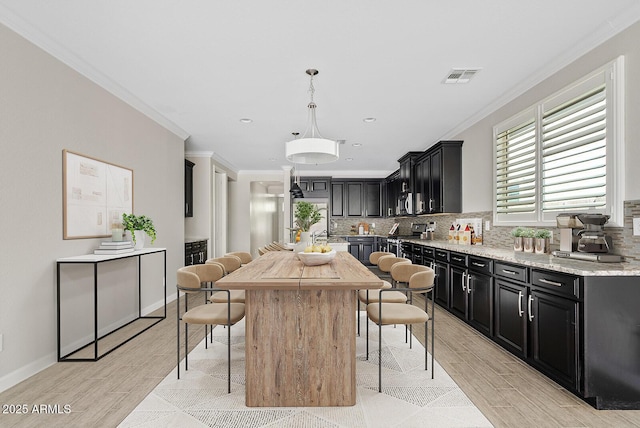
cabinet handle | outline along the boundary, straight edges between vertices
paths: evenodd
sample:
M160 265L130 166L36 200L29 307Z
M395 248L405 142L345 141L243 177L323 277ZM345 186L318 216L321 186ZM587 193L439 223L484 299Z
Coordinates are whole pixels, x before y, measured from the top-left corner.
M518 294L518 308L519 316L522 317L522 316L524 313L524 311L522 309L522 300L523 296L522 291L519 291Z
M484 263L472 262L472 265L480 267L485 267L485 264Z
M194 264L193 255L192 253L190 256L191 260L191 264L193 265Z
M534 316L532 312L532 307L533 297L534 296L530 295L528 301L528 309L529 315L528 315L530 323L533 320Z
M562 283L549 280L545 279L546 278L543 278L539 279L539 283L540 282L551 285L559 287L562 287L563 285Z
M470 283L472 276L473 275L467 274L467 294L470 294L471 290L470 285Z
M502 272L508 274L513 275L517 275L517 272L515 271L510 270L502 269Z
M464 273L462 275L462 289L464 293L466 290L465 282L468 280L466 279L467 275L468 274Z
M429 211L432 212L433 210L433 199L430 198L429 201Z
M463 259L458 257L452 257L453 260L459 262L463 261Z

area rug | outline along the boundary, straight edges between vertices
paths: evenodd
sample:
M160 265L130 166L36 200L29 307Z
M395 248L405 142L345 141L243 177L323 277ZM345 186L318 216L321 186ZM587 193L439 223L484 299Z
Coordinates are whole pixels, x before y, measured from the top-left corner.
M203 340L189 355L189 370L185 373L183 360L181 364L181 379L177 381L175 369L149 394L119 426L124 427L202 427L241 428L278 427L289 428L310 427L360 428L377 427L492 427L490 423L468 398L436 361L435 368L435 379L431 379L431 361L429 356L429 371L424 371L424 348L414 337L412 349L405 343L405 327L387 326L383 328L383 393L378 392L378 332L376 324L370 324L370 360L365 359L366 341L362 323L362 336L357 338L357 396L356 405L348 407L252 408L245 406L244 326L242 322L232 327L232 359L231 370L232 392L228 395L226 359L227 331L222 327L215 327L213 343L205 349ZM366 315L361 313L361 323L366 322Z

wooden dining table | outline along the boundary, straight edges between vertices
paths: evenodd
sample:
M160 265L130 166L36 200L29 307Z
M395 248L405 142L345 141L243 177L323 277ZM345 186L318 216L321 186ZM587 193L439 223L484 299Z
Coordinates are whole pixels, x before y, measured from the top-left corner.
M356 400L356 328L357 290L382 288L383 282L348 252L338 252L330 263L317 266L304 266L295 253L288 251L268 252L216 282L216 286L222 289L245 289L245 313L246 405L254 407L352 406Z

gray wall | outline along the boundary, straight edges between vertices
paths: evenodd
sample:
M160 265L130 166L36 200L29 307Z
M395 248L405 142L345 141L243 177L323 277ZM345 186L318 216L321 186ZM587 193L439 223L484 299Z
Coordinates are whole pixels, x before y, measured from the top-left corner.
M625 102L626 118L625 122L626 184L624 200L628 201L640 199L640 170L637 166L640 154L640 82L640 71L640 21L589 52L504 106L493 112L478 122L451 138L464 140L463 151L463 212L484 211L493 210L492 169L493 144L492 131L493 126L527 108L611 61L621 55L625 56ZM508 88L496 88L496 95L499 95Z
M4 337L4 348L0 355L0 391L54 363L56 354L56 258L92 253L102 239L63 240L62 179L62 150L66 149L134 169L134 213L151 216L159 234L154 246L167 248L167 282L169 294L174 294L175 270L183 264L184 220L183 216L184 144L182 139L5 27L0 25L0 175L0 332ZM118 262L105 269L106 276L124 287L109 289L103 301L107 303L104 314L118 316L118 306L131 299L123 291L129 278L135 278L135 264ZM161 299L161 264L156 259L143 266L154 286L142 306L149 308L157 306ZM92 278L88 270L78 269L67 274L65 280L71 291L77 286L84 298ZM82 335L89 320L88 308L83 304L81 308L65 310L64 319L79 326L77 334ZM68 337L71 342L82 337Z

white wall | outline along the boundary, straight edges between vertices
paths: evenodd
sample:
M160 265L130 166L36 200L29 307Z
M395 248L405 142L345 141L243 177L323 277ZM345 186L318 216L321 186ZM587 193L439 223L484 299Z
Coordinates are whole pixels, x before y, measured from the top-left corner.
M251 183L263 181L266 182L284 181L284 176L289 177L289 171L269 171L259 173L243 172L239 172L236 181L230 181L229 186L229 232L228 247L229 251L248 251L257 254L257 248L251 248L251 218L250 214L251 198ZM277 241L282 241L284 237L280 237Z
M184 219L183 215L184 143L180 138L0 24L0 141L1 147L0 168L0 334L4 335L4 348L0 355L0 391L35 373L56 361L56 258L92 253L102 239L62 240L62 150L66 149L134 169L134 213L151 216L159 234L154 246L167 248L167 286L169 294L174 294L175 270L183 264ZM135 276L135 266L123 263L105 269L108 278L120 281ZM66 274L70 291L93 280L85 268ZM149 274L156 292L163 286L158 280L157 261L153 262ZM118 316L117 307L120 303L113 295L104 313ZM162 292L153 295L143 306L153 306L160 303ZM83 307L74 313L82 324L88 309Z
M640 182L640 168L636 167L640 159L640 97L640 52L640 23L636 23L621 33L591 51L496 111L452 138L464 140L463 149L463 212L491 211L493 206L492 173L493 164L492 153L493 148L492 131L493 126L508 118L590 73L621 55L625 56L625 95L626 125L625 129L626 173L625 200L640 199L640 186L634 184ZM496 94L500 93L501 88L496 88Z

